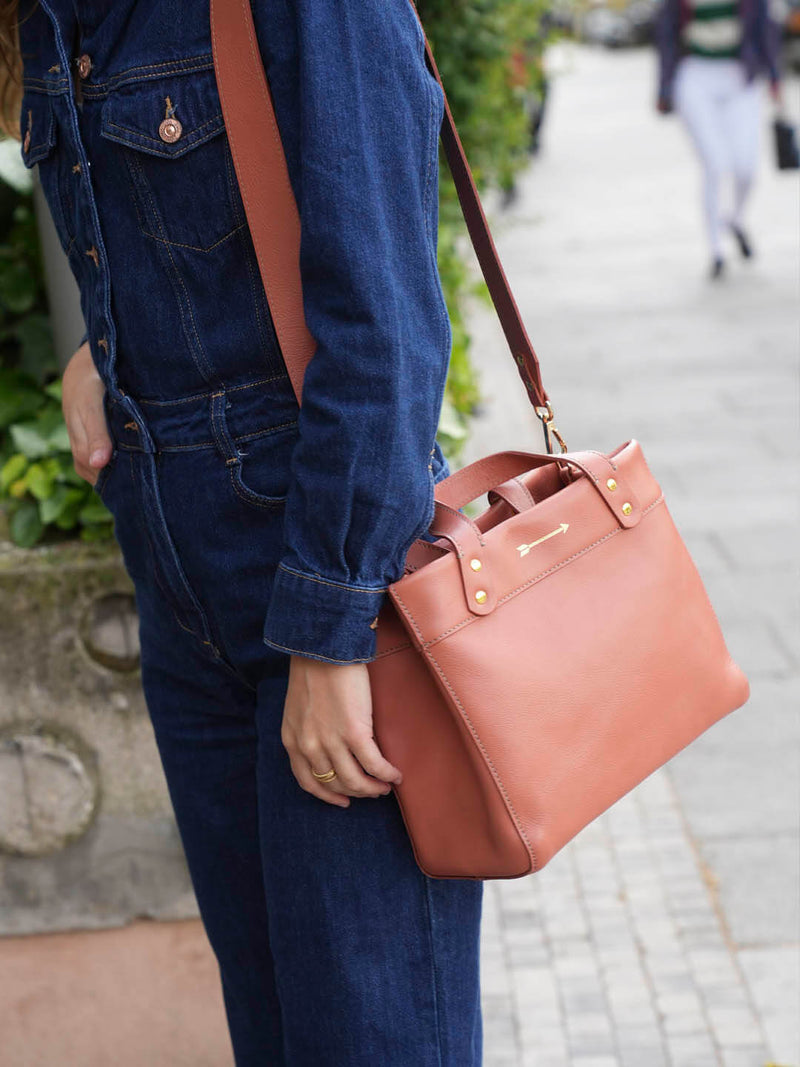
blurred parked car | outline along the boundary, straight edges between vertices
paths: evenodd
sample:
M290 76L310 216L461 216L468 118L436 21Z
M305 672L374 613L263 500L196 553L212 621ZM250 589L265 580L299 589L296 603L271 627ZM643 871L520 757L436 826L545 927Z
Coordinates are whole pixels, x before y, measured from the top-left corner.
M612 6L600 2L584 14L577 28L579 37L589 42L612 48L632 47L650 43L653 39L655 19L658 7L658 0L630 0L628 4Z

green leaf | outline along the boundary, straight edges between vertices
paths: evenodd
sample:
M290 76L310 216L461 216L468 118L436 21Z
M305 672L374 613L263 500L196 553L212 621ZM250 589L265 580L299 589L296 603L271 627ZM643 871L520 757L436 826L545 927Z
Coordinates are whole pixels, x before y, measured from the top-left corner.
M75 530L79 525L78 514L86 498L85 492L77 489L68 489L70 495L58 517L54 520L54 524L60 529L65 530Z
M77 517L77 512L84 499L84 493L79 490L62 485L57 485L50 496L40 502L39 511L40 517L43 523L47 524L55 522L70 511L73 513L70 525L74 525Z
M15 453L5 462L0 470L0 491L6 492L11 483L22 477L28 466L28 459L22 453Z
M54 406L44 408L36 419L10 425L9 431L16 448L31 459L39 459L56 452L69 452L69 438L61 411Z
M44 391L47 395L56 400L60 403L62 399L62 378L57 378L44 386Z
M37 459L46 455L49 450L48 434L38 421L31 421L23 423L18 423L10 426L9 431L14 445L17 449L30 459Z
M48 476L54 480L61 480L62 468L62 458L59 456L53 456L41 461L44 468Z
M40 462L36 462L29 467L27 474L27 487L31 494L39 501L44 501L52 494L54 486L54 477L47 472L44 464Z
M19 500L25 497L27 490L27 479L25 475L10 484L8 490L8 494L11 498Z
M12 541L20 547L28 548L36 544L41 537L44 529L36 502L29 500L25 500L15 509L10 521L9 530Z
M67 484L78 487L85 487L86 481L77 472L71 459L64 459L61 471L60 480ZM62 457L58 457L60 461Z
M51 449L61 452L70 452L70 447L69 437L66 425L61 419L50 433L48 440Z

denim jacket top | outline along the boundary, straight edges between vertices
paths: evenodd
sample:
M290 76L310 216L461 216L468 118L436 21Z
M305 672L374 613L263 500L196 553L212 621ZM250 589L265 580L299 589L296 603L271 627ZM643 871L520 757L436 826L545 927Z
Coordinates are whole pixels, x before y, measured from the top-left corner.
M452 336L437 268L438 144L444 96L425 64L423 35L409 0L253 0L253 11L301 221L301 270L306 320L318 347L306 373L286 495L283 554L265 616L264 641L279 649L332 661L367 661L375 655L375 622L388 583L402 576L406 551L432 520L434 483L449 472L436 436ZM126 394L155 403L258 380L288 381L260 279L226 138L213 67L207 2L166 4L157 0L22 0L20 24L24 69L21 154L27 167L38 163L42 187L79 289L92 355L111 398Z

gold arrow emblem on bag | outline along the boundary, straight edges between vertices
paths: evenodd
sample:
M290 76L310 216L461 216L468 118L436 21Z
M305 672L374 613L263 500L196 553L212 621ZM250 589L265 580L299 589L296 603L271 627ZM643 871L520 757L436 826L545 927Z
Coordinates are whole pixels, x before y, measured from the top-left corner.
M527 555L529 551L543 542L559 534L566 533L569 527L569 523L561 523L558 528L530 543L518 545L517 548L522 558Z

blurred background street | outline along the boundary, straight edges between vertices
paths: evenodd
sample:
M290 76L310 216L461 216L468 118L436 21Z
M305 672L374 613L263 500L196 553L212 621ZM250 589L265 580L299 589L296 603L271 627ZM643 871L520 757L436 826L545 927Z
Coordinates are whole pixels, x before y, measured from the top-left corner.
M800 1064L798 785L797 465L798 251L800 200L796 176L774 170L768 98L764 91L762 160L748 220L757 256L741 262L731 241L727 278L708 281L697 164L679 120L654 112L654 61L650 51L607 52L564 43L549 53L552 84L540 154L518 184L518 197L504 213L490 198L494 236L538 355L559 426L570 448L611 449L633 436L639 441L706 584L731 650L751 681L750 702L720 722L587 828L539 873L514 883L488 883L484 944L488 1067L756 1067ZM469 441L466 460L506 447L543 451L542 436L494 318L482 309L473 316L474 352L488 404ZM789 82L786 102L797 113L797 84Z

